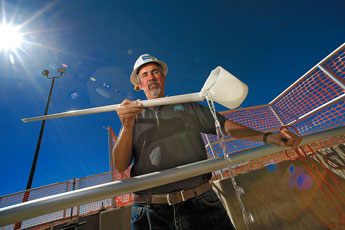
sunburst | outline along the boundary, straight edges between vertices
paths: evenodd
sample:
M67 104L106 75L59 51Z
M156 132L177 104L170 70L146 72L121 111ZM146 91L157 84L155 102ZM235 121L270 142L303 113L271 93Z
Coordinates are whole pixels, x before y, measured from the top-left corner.
M27 36L33 33L38 33L36 32L31 32L27 30L26 26L49 9L53 7L57 2L57 0L50 2L42 8L33 13L29 18L20 24L16 24L16 17L21 14L21 9L19 9L19 5L15 6L15 9L10 18L7 17L6 7L5 4L5 0L1 0L2 16L2 23L0 20L0 53L4 53L9 58L11 63L14 65L15 62L14 59L18 60L24 68L27 73L28 71L21 56L22 54L26 55L30 57L31 56L25 49L25 45L42 47L54 50L56 50L55 48L44 45L40 43L27 40ZM32 61L36 61L33 58Z
M21 3L13 7L11 1L1 0L1 5L0 5L2 17L0 20L0 53L4 57L8 58L9 62L11 63L13 68L15 68L16 63L20 63L27 74L30 74L28 63L31 63L30 66L34 63L38 65L41 64L39 60L40 58L36 56L35 48L43 49L58 53L65 55L69 55L90 60L94 60L93 57L82 55L64 49L60 49L58 45L51 46L41 41L37 40L37 37L43 37L48 32L55 32L61 30L54 28L41 28L41 30L34 29L33 31L32 26L27 26L33 23L40 17L47 15L47 12L52 9L55 10L54 6L60 1L58 0L54 0L49 2L41 8L29 14L25 9L21 9ZM16 8L12 11L6 12L6 2L12 6L8 8ZM26 17L26 20L21 20ZM19 24L18 21L22 21Z
M23 41L23 39L22 32L21 34L18 26L14 26L10 24L6 24L6 22L1 25L0 26L0 51L5 50L5 51L10 50L8 49L14 50L17 48L19 48Z

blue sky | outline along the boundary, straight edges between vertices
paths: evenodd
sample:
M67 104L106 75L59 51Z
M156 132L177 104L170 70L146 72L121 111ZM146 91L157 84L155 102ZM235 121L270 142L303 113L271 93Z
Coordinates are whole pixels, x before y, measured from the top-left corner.
M1 148L0 195L25 190L38 137L41 122L22 123L21 118L43 115L51 82L41 75L42 70L48 69L53 77L58 75L57 68L67 65L67 73L55 82L49 113L54 113L119 103L127 97L134 99L145 98L143 93L133 91L129 78L134 62L140 54L149 53L166 62L169 68L166 89L166 95L176 95L200 91L211 70L220 65L249 85L249 94L242 107L267 104L312 67L345 41L345 2L341 0L323 1L319 0L259 1L250 0L244 1L124 1L61 0L57 1L3 1L0 20L23 26L20 31L25 41L17 50L1 51L0 56L0 144ZM35 187L109 171L107 132L103 127L112 126L116 134L121 126L115 112L51 120L47 121L33 184Z

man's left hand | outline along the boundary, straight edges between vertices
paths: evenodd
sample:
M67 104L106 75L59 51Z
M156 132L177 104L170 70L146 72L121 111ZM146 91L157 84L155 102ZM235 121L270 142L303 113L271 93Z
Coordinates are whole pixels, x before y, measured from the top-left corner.
M282 129L280 132L276 133L272 133L267 136L267 143L270 144L272 143L283 147L297 147L300 143L302 139L298 136L291 132L285 129Z

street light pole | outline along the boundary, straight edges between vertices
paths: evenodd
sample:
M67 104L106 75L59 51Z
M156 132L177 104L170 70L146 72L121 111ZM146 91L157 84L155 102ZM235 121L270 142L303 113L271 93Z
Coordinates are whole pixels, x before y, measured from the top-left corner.
M25 192L23 197L22 202L24 202L28 201L30 195L30 191L35 171L39 153L42 138L45 125L45 120L43 120L41 126L40 132L38 140L34 157L32 164L32 165ZM60 76L53 77L49 77L49 72L48 70L44 70L42 71L42 75L47 77L48 79L52 79L52 82L46 106L44 115L47 115L48 110L52 93L56 77L57 78L61 78L63 73L67 73L65 69L58 68L58 72L60 72ZM14 230L21 229L22 223L22 221L15 223Z
M26 188L26 190L31 189L33 179L36 167L38 157L41 143L42 138L45 125L45 121L46 120L42 121L41 127L38 140L34 157L29 177ZM54 77L49 77L49 72L48 70L44 70L42 73L42 75L46 76L48 79L52 79L52 82L49 94L48 100L46 106L44 115L47 115L48 110L52 93L54 85L55 79L63 76L61 75L67 71L59 68L58 71L60 72L60 76Z

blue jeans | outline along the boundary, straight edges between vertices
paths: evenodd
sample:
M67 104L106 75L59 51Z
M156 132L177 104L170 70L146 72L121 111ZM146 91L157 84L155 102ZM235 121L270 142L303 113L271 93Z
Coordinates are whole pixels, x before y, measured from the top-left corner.
M201 229L210 230L236 229L232 225L227 213L217 195L211 190L195 198L191 199L181 203L169 206L168 204L152 204L149 206L145 204L134 204L132 208L132 213L131 220L132 230L203 230Z

